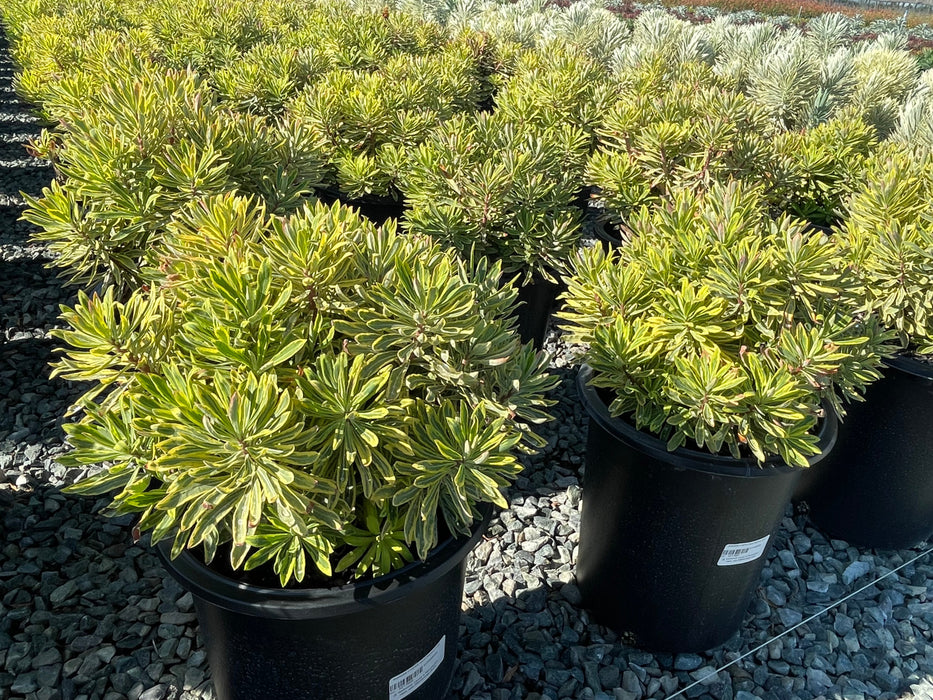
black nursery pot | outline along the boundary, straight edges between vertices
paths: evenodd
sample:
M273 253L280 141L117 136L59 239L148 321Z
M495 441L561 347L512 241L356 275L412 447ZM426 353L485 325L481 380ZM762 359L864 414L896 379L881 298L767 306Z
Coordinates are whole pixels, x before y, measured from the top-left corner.
M578 377L578 389L590 417L577 570L577 579L584 606L593 612L594 619L630 637L632 644L655 651L679 652L708 650L727 641L740 627L752 595L757 587L770 540L784 513L802 470L772 459L760 467L755 459L737 459L681 448L669 453L665 442L611 416L597 389L587 386L593 371L584 365ZM821 423L820 442L821 454L811 459L811 465L832 448L836 433L836 421L831 416Z
M622 245L623 238L621 230L619 226L607 220L598 221L595 231L596 238L600 243L605 251L608 252Z
M839 429L839 443L831 455L802 479L794 499L807 501L811 520L816 527L831 536L858 546L891 549L906 549L933 536L933 365L904 355L886 359L882 379L869 386L863 402L851 404Z
M437 700L446 696L458 650L458 635L467 555L476 544L491 518L492 508L485 505L482 519L475 523L470 537L443 541L426 559L374 580L328 589L279 589L256 587L219 575L187 551L172 561L169 557L170 544L161 541L156 549L170 574L192 593L217 695L220 700L310 700L362 698L369 700Z
M563 291L562 285L550 282L541 278L535 278L529 283L519 287L518 300L520 304L515 314L522 343L532 342L537 350L542 349L547 333L549 318L555 307L558 295Z
M397 219L401 218L405 210L404 202L388 197L369 196L357 199L350 198L335 189L330 188L317 191L317 195L324 203L329 204L339 200L344 204L358 210L360 214L377 225L381 225L391 218Z

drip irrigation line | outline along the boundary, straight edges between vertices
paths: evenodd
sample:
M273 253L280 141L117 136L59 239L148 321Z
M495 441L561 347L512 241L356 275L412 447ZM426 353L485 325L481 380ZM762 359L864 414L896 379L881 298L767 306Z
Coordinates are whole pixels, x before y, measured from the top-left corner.
M665 698L665 700L670 700L682 695L689 690L716 676L724 670L753 654L800 627L810 622L862 592L891 575L915 562L933 551L932 546L906 562L882 575L816 613L804 619L775 636L724 665Z

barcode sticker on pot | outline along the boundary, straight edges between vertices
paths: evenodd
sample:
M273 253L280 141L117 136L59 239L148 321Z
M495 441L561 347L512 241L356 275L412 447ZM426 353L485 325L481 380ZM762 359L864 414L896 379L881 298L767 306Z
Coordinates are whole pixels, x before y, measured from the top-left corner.
M717 563L718 566L729 566L741 564L756 560L763 554L770 539L770 534L760 539L751 542L734 544L727 544L724 548L720 557Z
M389 680L389 700L402 700L420 687L442 663L444 659L446 635L444 635L429 653L407 670Z

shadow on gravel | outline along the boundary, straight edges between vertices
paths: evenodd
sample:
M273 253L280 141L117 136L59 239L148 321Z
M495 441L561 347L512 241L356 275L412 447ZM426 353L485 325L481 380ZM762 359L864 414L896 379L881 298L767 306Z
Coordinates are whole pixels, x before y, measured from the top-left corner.
M17 97L2 97L0 100L0 112L7 115L25 116L32 114L32 108L26 103L21 100ZM3 76L0 76L0 81L3 81ZM28 126L34 127L33 123Z
M58 278L56 269L47 267L48 262L47 258L20 258L15 260L5 261L0 260L0 328L7 332L37 329L56 324L60 313L59 304L72 302L76 296L75 288L67 287L62 280Z
M622 688L624 681L629 688L627 697L664 697L676 688L682 688L690 682L687 672L674 671L674 655L661 653L653 654L624 645L616 633L599 625L589 623L588 613L578 608L579 592L574 583L563 584L556 582L521 590L510 596L506 595L490 603L465 610L461 619L460 657L451 688L451 697L464 699L489 694L494 698L526 698L531 693L547 693L547 697L580 697L588 686L592 693L606 692L611 697L620 697L612 691ZM633 665L641 670L648 664L661 672L655 671L656 682L652 683L645 672L636 691L632 679L623 680L623 674ZM714 688L706 687L705 692L721 697ZM661 676L668 691L661 690Z
M196 686L206 683L204 654L198 641L192 600L165 572L155 555L144 545L132 543L132 518L109 519L101 514L106 500L64 494L57 488L29 479L22 485L0 483L0 596L5 612L0 618L0 643L6 658L0 673L0 697L31 697L39 689L45 689L38 697L65 699L138 696L151 687L162 691L152 697L176 700L186 679L194 681ZM30 475L42 470L34 463L26 468Z
M7 135L4 139L0 140L0 163L4 162L17 161L32 157L26 150L28 139L33 135L31 125L24 125L22 130ZM0 166L0 170L7 170L1 166ZM1 104L0 109L5 109Z
M18 107L15 105L9 105L0 110L0 138L11 135L20 135L28 132L31 136L38 136L41 130L46 124L42 123L32 116L29 109L25 107Z
M43 187L47 187L54 177L54 171L51 165L37 159L33 159L35 164L25 166L21 165L5 166L0 163L0 194L13 195L18 195L21 191L34 196L40 195Z
M44 443L61 443L64 439L62 424L68 420L65 415L69 407L87 389L86 385L51 377L51 363L58 360L59 354L55 349L59 344L58 340L14 333L13 338L0 344L0 440L8 440L15 443L26 440Z
M23 222L18 221L22 214L24 209L24 205L13 203L0 203L0 234L11 232L20 227ZM16 193L2 193L8 195L13 194L18 197L18 192ZM3 169L0 169L1 174Z
M617 698L665 698L703 678L712 677L690 688L680 697L719 700L743 691L754 699L756 687L765 687L762 697L775 700L797 700L819 697L927 698L927 694L915 693L913 686L933 687L933 672L907 668L899 651L871 648L861 650L859 664L845 672L830 667L823 672L813 648L833 625L829 622L806 624L789 635L792 655L799 652L800 662L787 667L779 641L711 676L712 672L768 640L752 623L768 605L761 589L751 603L742 630L719 649L693 654L650 653L625 644L625 639L601 625L590 623L587 611L579 609L579 592L574 583L563 584L556 582L529 588L465 610L461 618L460 654L451 687L451 698L491 698L495 700L519 700L537 692L545 697L600 697L601 692ZM866 641L873 632L872 620L868 617L855 620L856 637ZM868 591L862 600L867 606L873 605ZM817 690L823 679L832 685ZM767 613L777 618L775 609ZM788 687L795 682L803 687Z

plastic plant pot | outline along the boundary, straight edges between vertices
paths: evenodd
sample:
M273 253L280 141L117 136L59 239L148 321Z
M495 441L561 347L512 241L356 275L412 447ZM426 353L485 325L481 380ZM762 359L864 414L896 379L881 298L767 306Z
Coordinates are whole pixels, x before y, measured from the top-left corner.
M446 696L458 650L458 635L467 556L485 530L493 509L484 505L482 519L475 523L470 538L449 538L437 546L426 559L379 578L335 588L261 588L230 579L212 570L188 551L173 560L169 558L170 544L163 540L156 549L170 574L192 593L217 695L220 700L310 700L358 698L377 700L435 700Z
M608 252L617 247L622 246L623 238L621 228L616 224L608 220L603 220L598 222L595 228L595 236L604 250Z
M553 283L541 278L535 278L532 282L519 287L518 301L522 302L515 313L518 324L518 329L522 343L533 342L536 349L541 350L547 333L549 320L557 302L557 298L562 290L561 285Z
M896 356L885 361L884 377L868 387L864 402L851 404L839 429L838 445L834 452L801 480L795 499L806 501L812 523L828 535L857 546L886 549L904 549L930 539L933 534L933 364L906 356Z
M669 453L664 442L609 414L607 403L596 389L587 385L593 371L584 365L578 376L578 388L590 419L586 454L577 578L583 605L593 613L594 619L623 634L635 646L656 651L679 652L708 650L725 642L739 630L752 595L757 587L769 545L803 469L790 467L778 459L770 459L761 467L754 458L740 459L681 448ZM836 420L831 415L821 422L819 454L810 461L815 463L832 448L836 433Z

